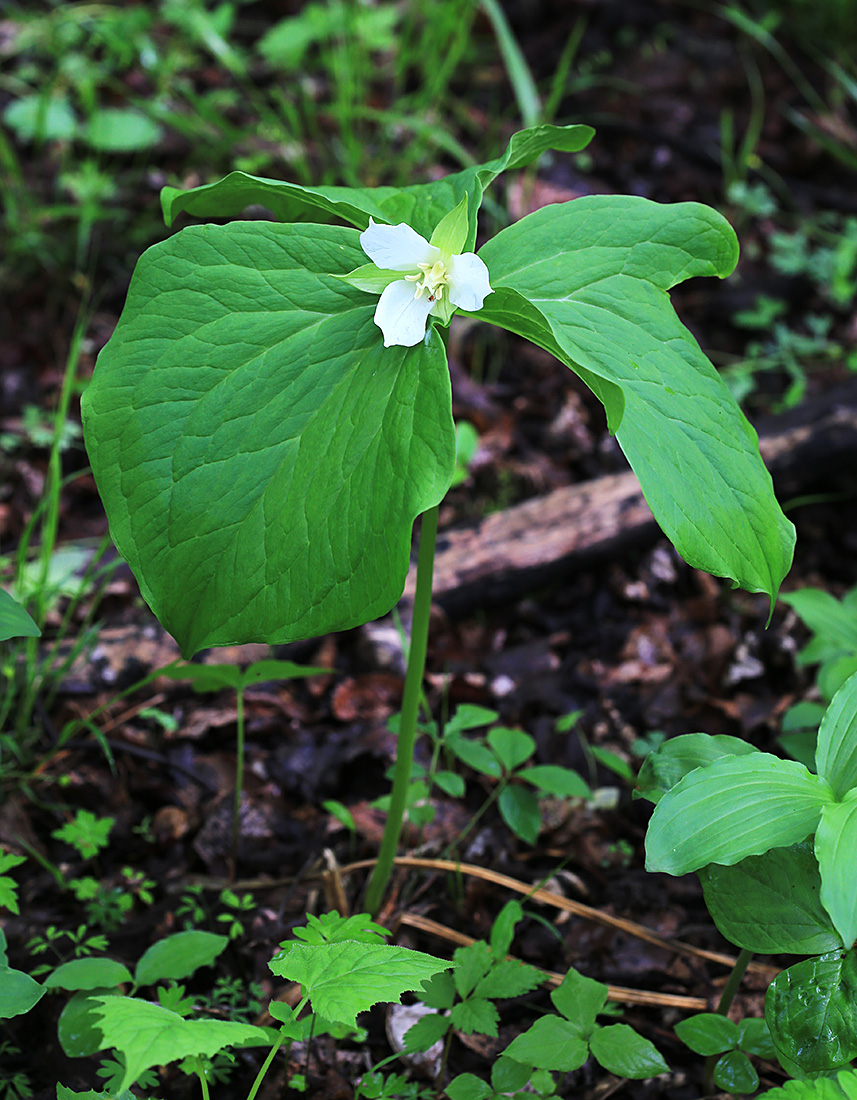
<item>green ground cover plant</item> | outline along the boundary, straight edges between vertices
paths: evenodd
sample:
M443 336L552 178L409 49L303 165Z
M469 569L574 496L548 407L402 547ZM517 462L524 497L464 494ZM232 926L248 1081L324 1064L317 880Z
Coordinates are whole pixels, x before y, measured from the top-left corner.
M724 936L742 948L741 970L755 951L811 956L781 972L766 993L765 1016L779 1061L794 1077L824 1073L847 1066L857 1054L857 1016L854 1011L857 968L854 945L857 934L857 883L853 871L857 793L857 675L852 675L834 696L821 722L815 753L815 770L757 751L743 742L697 734L671 739L646 760L638 784L639 794L657 803L646 836L647 869L675 874L698 871L710 913Z

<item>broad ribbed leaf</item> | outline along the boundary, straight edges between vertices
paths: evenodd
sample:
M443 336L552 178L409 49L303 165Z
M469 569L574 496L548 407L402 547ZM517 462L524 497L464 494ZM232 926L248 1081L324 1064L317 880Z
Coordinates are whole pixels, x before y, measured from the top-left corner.
M816 764L818 773L829 783L837 798L842 798L846 792L857 785L857 673L848 679L835 694L820 724L816 752Z
M821 875L821 901L833 922L846 947L851 947L857 937L857 790L851 790L842 802L824 807L815 838L815 851Z
M349 941L318 945L293 944L287 952L281 952L272 959L269 965L274 974L301 983L303 997L309 995L313 1011L329 1021L356 1026L356 1016L379 1002L398 1003L402 992L419 990L423 982L451 966L450 962L416 951L391 945L374 945Z
M433 182L400 188L391 187L355 188L332 186L306 187L235 172L215 183L184 191L171 187L162 189L161 199L165 220L169 226L182 210L199 218L225 218L239 214L253 203L265 206L282 222L312 221L323 222L338 218L362 229L368 227L370 215L377 221L393 224L405 222L428 240L439 221L467 195L470 226L464 251L472 251L475 239L477 214L484 189L501 173L530 163L547 150L578 151L588 144L594 133L591 127L583 125L564 126L543 125L513 134L505 153L488 163L471 167Z
M718 213L697 204L662 205L636 197L594 196L544 208L497 234L478 253L490 270L493 293L476 316L522 334L555 354L589 384L593 375L603 380L595 391L607 403L609 424L615 428L624 398L624 414L616 434L659 524L688 563L729 579L749 590L767 592L772 600L791 562L795 531L775 501L771 479L761 460L756 435L713 366L675 315L666 292L677 283L697 275L729 275L739 255L734 231Z
M857 962L853 951L837 951L798 963L779 974L768 988L765 1005L765 1016L776 1050L798 1065L804 1073L823 1072L843 1066L857 1056Z
M650 821L646 837L647 869L681 875L713 863L732 865L750 856L799 842L816 829L823 805L832 800L828 786L802 765L761 752L739 757L729 756L689 773L659 801Z
M820 954L840 948L841 942L820 899L821 880L812 841L805 841L790 847L774 848L759 856L751 856L732 866L708 865L699 871L707 908L718 929L724 937L740 947L763 954Z
M579 1034L585 1037L589 1035L595 1023L596 1017L608 1000L609 988L604 984L581 974L572 967L567 973L561 984L551 994L551 999L556 1008L576 1027Z
M376 300L326 274L349 271L364 258L354 229L257 223L192 227L143 254L117 331L100 356L82 407L87 447L115 542L137 576L143 595L187 656L206 646L254 641L281 642L354 626L388 611L402 592L409 562L411 527L416 516L442 500L453 475L455 448L448 369L441 340L434 331L417 348L383 347L372 318Z
M710 735L702 733L691 733L672 738L664 742L646 757L638 775L635 791L639 796L656 803L688 773L699 767L704 767L725 756L732 755L745 755L757 751L754 746L738 738L725 735Z

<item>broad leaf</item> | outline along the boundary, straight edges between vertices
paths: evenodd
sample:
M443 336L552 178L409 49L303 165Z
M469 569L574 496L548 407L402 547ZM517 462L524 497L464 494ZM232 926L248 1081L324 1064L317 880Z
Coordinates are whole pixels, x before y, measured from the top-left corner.
M815 838L815 852L819 865L821 880L820 899L842 939L844 946L851 947L857 936L857 791L852 789L842 802L824 807Z
M45 988L23 971L12 969L5 965L0 965L0 1019L6 1019L29 1012L45 993Z
M591 799L592 790L579 773L569 768L553 765L537 765L517 771L516 777L531 784L544 794L564 798L576 798Z
M313 1011L331 1021L356 1026L356 1015L380 1002L398 1003L402 992L419 990L423 982L451 966L450 962L419 952L391 945L375 945L352 942L318 945L293 945L289 951L276 954L269 965L274 974L301 983L303 996L309 996Z
M759 1082L758 1076L748 1057L742 1052L735 1049L724 1054L718 1061L714 1069L713 1080L717 1087L733 1094L743 1094L753 1092L758 1088Z
M675 1026L675 1031L681 1041L696 1053L706 1057L724 1052L737 1046L738 1034L738 1025L720 1013L701 1013L678 1022Z
M625 406L617 436L659 524L688 563L773 598L791 562L795 531L775 501L771 479L761 460L756 435L716 371L672 310L666 290L691 276L731 274L738 256L735 234L720 214L697 204L660 205L638 197L594 196L543 208L496 235L478 253L488 266L494 291L476 316L517 332L549 350L590 384L591 375L602 379L601 387L620 391ZM613 392L608 399L608 419L615 428L620 404Z
M597 1029L590 1040L590 1052L604 1068L620 1077L635 1079L650 1078L669 1071L669 1067L655 1046L629 1026L624 1024L616 1024Z
M536 845L541 827L541 816L537 797L530 789L519 785L508 785L502 790L498 799L498 807L501 817L514 834L530 845Z
M98 996L98 1012L103 1038L100 1049L115 1048L125 1056L125 1071L118 1091L129 1088L146 1069L180 1060L190 1055L202 1054L210 1057L227 1047L243 1044L270 1045L267 1031L252 1025L220 1020L185 1019L159 1005L133 998L109 996Z
M515 1060L501 1056L494 1061L491 1071L491 1083L496 1093L504 1093L515 1092L524 1088L530 1081L530 1073L528 1068Z
M710 735L702 733L693 733L674 737L664 742L654 751L647 755L640 770L635 787L635 794L655 803L687 774L699 767L704 767L725 756L732 755L746 755L756 751L755 747L742 739L726 735Z
M98 1012L99 1004L96 999L96 994L116 995L118 991L112 988L76 993L65 1005L59 1017L57 1025L57 1033L60 1044L67 1057L88 1057L101 1049L102 1034Z
M476 231L476 218L484 190L501 172L528 165L547 150L578 151L588 144L594 133L591 127L580 125L562 127L543 125L516 133L502 156L486 164L471 167L433 182L405 187L350 188L334 186L306 187L235 172L217 182L186 191L168 187L162 190L161 199L165 220L169 226L182 210L199 218L225 218L239 214L253 203L265 206L281 222L342 220L364 230L372 216L376 221L394 224L405 222L427 239L443 217L467 195L470 225L465 251L473 250Z
M812 842L805 841L790 847L774 848L762 855L749 857L734 866L709 865L699 871L707 908L721 934L735 945L762 954L820 954L840 948L841 942L820 899L821 880Z
M354 626L387 612L402 592L408 567L414 517L442 500L452 476L455 448L449 377L442 341L434 331L416 348L384 348L372 319L375 300L328 275L353 268L362 255L354 229L257 223L193 227L146 252L139 262L117 330L100 357L83 403L86 444L115 542L133 570L154 612L188 656L206 646L254 641L281 642Z
M857 1056L857 962L853 951L836 951L795 964L779 974L768 988L765 1004L765 1017L776 1049L807 1073L825 1072L842 1066Z
M746 1053L770 1060L777 1056L771 1038L767 1023L764 1018L745 1017L738 1024L738 1036L737 1047Z
M502 774L502 767L493 752L483 742L463 737L456 731L445 736L444 745L459 759L473 769L493 778L500 778Z
M596 1017L607 1002L609 991L606 985L581 974L571 967L562 982L550 995L554 1005L576 1028L579 1035L588 1036L594 1026Z
M580 1068L588 1058L588 1043L581 1037L579 1028L568 1020L552 1015L548 1015L537 1020L527 1031L515 1038L503 1052L504 1057L509 1057L526 1065L539 1069L567 1072Z
M132 982L132 975L124 965L114 960L106 958L81 958L59 965L44 981L45 988L56 988L72 991L110 988Z
M848 679L835 694L820 724L816 750L816 765L818 773L829 783L837 798L842 798L846 792L857 785L857 673Z
M486 1100L493 1095L493 1090L488 1083L475 1075L466 1073L459 1075L450 1082L445 1091L450 1100Z
M773 848L800 842L816 829L823 805L832 800L828 786L799 763L759 752L740 757L728 756L688 774L659 801L650 820L646 838L647 870L681 875L713 863L730 865Z
M192 930L174 934L158 941L146 950L139 960L135 972L136 985L145 986L162 980L171 979L179 980L189 976L202 967L211 965L228 944L228 937L202 931Z
M41 631L26 610L8 593L4 589L0 589L0 641L21 637L41 637Z
M513 771L533 755L536 748L536 742L530 735L520 730L511 729L504 727L497 727L489 731L487 738L488 743L495 753L507 772Z

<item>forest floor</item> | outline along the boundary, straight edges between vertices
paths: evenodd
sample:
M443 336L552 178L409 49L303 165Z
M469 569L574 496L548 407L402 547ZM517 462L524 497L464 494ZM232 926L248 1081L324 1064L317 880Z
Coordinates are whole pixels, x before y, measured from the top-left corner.
M815 692L812 671L795 663L808 630L786 606L746 593L685 566L665 538L656 535L500 604L490 599L464 612L438 604L431 626L425 696L436 720L469 703L497 712L496 723L527 731L536 741L537 761L575 768L595 792L592 800L547 800L536 844L517 838L492 807L469 828L494 786L470 771L462 800L431 793L432 820L409 832L407 854L428 862L398 868L380 919L402 945L445 956L465 937L486 938L502 905L517 896L528 915L513 941L514 956L555 973L573 966L591 978L648 995L623 1005L624 1019L657 1045L673 1072L650 1082L620 1081L592 1061L560 1082L561 1096L701 1097L703 1064L676 1037L672 1027L689 1009L715 1008L729 972L725 965L640 939L635 924L664 939L734 956L706 911L698 880L645 873L643 845L650 804L633 798L633 775L661 737L696 731L736 735L777 753L783 713ZM204 652L196 660L245 665L272 655L332 670L327 674L249 687L243 701L246 764L240 839L233 859L230 826L236 764L237 701L233 690L196 694L188 684L150 675L179 654L140 598L133 576L121 563L66 616L68 593L50 602L41 645L89 640L70 667L38 699L23 735L10 714L0 759L0 845L28 858L15 872L22 912L1 917L14 966L24 970L72 957L76 931L107 936L109 956L131 963L157 938L190 925L233 935L220 964L220 1009L255 982L258 1020L276 986L267 965L274 948L314 911L357 911L384 820L374 801L386 792L396 744L388 724L400 707L403 678L400 634L396 620L274 649L256 645ZM598 133L585 155L551 154L530 177L515 177L494 196L510 219L538 206L594 193L631 193L662 202L701 200L722 209L739 231L743 257L729 281L692 280L672 296L680 317L736 387L751 422L770 425L787 404L803 406L849 381L855 359L854 264L827 262L837 239L857 240L855 172L834 150L855 146L855 106L787 18L772 50L713 8L644 0L619 5L524 0L504 6L540 89L547 89L571 35L583 35L555 120L590 122ZM122 200L136 215L130 238L96 223L97 256L82 273L63 260L2 267L0 535L8 569L49 477L45 426L56 406L82 293L90 290L76 369L82 387L119 317L143 223L158 232L157 191L162 182L211 180L204 147L197 158L177 139L122 170ZM455 417L476 427L479 448L441 510L441 535L550 491L627 468L597 401L581 382L545 353L500 331L453 324L450 345ZM839 597L857 583L857 514L853 462L805 475L799 500L783 501L797 529L797 552L784 591L816 585ZM67 1059L53 1038L62 1000L52 995L2 1032L0 1079L26 1073L35 1097L53 1097L56 1080L77 1088L98 1088L94 1060ZM77 392L70 411L57 539L80 573L108 528L80 440ZM314 1097L349 1097L355 1076L390 1052L381 1009L366 1016L369 1046L315 1042L307 1068ZM472 131L502 103L497 153L518 124L499 58L489 64L490 29L482 19L470 31L483 43L474 68L452 82ZM485 1074L493 1056L521 1029L516 1020L548 1000L546 991L503 1009L499 1039L460 1035L452 1044L448 1072ZM107 846L87 860L52 834L82 809L113 821ZM761 1015L766 983L785 960L767 957L747 973L733 1007L736 1016ZM629 925L622 926L527 900L490 872L510 876L524 892L541 886ZM23 151L26 178L36 191L58 169L51 142ZM217 1097L243 1096L254 1071L245 1052L230 1083L214 1088ZM195 1081L170 1070L156 1095L194 1096ZM296 1062L275 1065L262 1096L281 1096ZM95 904L78 899L67 885L86 875L102 884ZM199 95L224 80L213 63L194 72ZM429 861L450 859L489 871L452 874ZM783 1083L776 1063L757 1064L764 1087ZM746 327L768 299L780 302L775 318ZM254 4L246 12L273 23L277 4ZM59 738L72 719L87 720L65 744ZM427 765L431 743L422 739L417 760ZM191 989L212 993L211 973ZM454 169L438 154L432 172Z

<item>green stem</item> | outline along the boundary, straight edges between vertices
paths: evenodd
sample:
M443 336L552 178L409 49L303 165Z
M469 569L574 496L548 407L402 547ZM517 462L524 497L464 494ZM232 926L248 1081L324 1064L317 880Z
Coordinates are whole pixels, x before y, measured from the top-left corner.
M209 1090L203 1069L199 1066L197 1073L201 1084L203 1100L209 1100ZM197 1061L199 1065L200 1060L198 1056Z
M747 949L741 949L724 988L716 1010L717 1014L727 1015L730 1007L749 963L754 953ZM716 1064L720 1057L720 1053L707 1057L705 1067L705 1088L706 1094L712 1093L714 1089L713 1075Z
M747 949L742 949L733 967L725 986L716 1010L718 1014L727 1015L732 1002L749 963L753 956L753 952Z
M410 782L416 736L418 712L426 657L432 590L432 577L438 518L438 506L423 513L418 557L411 640L404 689L391 798L378 859L369 882L366 897L366 908L374 917L378 913L391 873L401 834Z
M237 716L236 720L237 732L235 785L232 819L231 857L231 877L233 881L237 873L237 854L240 831L240 815L243 785L244 761L244 687L242 683L237 692Z

